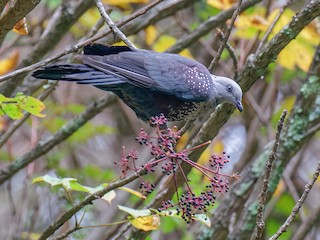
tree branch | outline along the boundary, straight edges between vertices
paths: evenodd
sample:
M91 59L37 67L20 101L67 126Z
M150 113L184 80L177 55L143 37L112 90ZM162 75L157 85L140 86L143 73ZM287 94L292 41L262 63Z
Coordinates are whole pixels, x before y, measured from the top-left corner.
M284 121L287 114L287 110L284 110L281 115L280 119L278 122L278 126L276 135L273 147L265 167L265 173L262 188L259 197L259 201L257 217L256 219L257 231L255 239L257 240L261 239L265 225L263 218L263 214L266 202L267 202L267 194L268 186L270 179L270 174L272 169L272 165L274 160L276 157L277 149L279 145L280 136Z
M0 46L3 41L5 36L9 31L13 29L13 28L17 22L25 17L28 13L34 9L36 5L41 1L39 0L16 0L14 5L9 7L0 19L0 27L1 25L0 32ZM5 6L5 1L3 0L1 1L4 2L0 4L0 9L1 11L4 4Z

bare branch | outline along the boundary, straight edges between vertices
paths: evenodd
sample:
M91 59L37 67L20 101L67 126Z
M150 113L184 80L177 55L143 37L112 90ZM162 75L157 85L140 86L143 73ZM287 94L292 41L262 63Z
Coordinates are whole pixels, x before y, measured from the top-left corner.
M310 210L310 214L299 226L291 240L303 240L308 238L306 237L310 230L315 226L315 221L316 223L319 219L320 213L320 205L318 202L315 207L316 208L314 208Z
M260 193L259 200L258 211L256 221L257 227L257 231L255 239L257 240L261 239L265 225L263 218L263 214L265 206L267 199L267 193L271 170L272 170L272 166L273 162L276 157L277 149L279 145L280 136L284 121L287 114L287 110L284 110L281 115L280 119L278 122L278 126L276 135L273 147L271 152L270 153L267 163L266 162L265 173L262 188Z
M237 80L238 78L238 62L237 57L235 51L229 42L227 41L225 46L228 51L233 62L235 74L234 72L234 80ZM223 39L225 39L224 33L221 31L218 33L221 41L223 41Z

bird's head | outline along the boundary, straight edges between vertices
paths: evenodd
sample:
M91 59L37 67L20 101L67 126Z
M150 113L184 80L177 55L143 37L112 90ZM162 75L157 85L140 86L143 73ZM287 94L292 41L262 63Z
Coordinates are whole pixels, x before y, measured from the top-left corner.
M242 99L242 91L240 87L234 80L224 77L219 76L211 75L214 83L215 93L217 96L219 104L220 103L226 102L231 104L235 106L241 113L243 109L241 101Z

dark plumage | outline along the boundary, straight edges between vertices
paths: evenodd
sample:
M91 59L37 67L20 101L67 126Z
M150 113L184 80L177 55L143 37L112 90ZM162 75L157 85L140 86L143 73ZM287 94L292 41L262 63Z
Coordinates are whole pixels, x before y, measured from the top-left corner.
M135 50L122 46L107 46L99 44L92 44L84 48L84 54L79 57L83 64L52 65L44 68L33 73L34 78L69 81L74 81L80 84L89 84L106 91L112 91L122 99L128 106L134 110L138 117L145 121L149 120L153 116L157 116L162 113L171 121L182 120L191 115L198 114L198 110L204 105L208 105L214 107L218 104L224 102L228 102L234 105L242 112L242 107L241 103L242 93L241 89L233 80L223 77L215 76L211 75L205 66L193 60L175 54L163 53L159 53L147 50Z

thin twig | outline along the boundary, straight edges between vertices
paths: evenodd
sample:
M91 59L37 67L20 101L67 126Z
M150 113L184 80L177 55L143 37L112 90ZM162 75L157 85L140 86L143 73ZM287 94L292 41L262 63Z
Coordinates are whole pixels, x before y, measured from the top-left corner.
M319 219L320 213L320 206L319 202L315 204L317 205L311 209L309 209L310 213L307 218L303 221L302 222L295 231L294 236L292 236L291 240L302 240L307 239L307 236L310 231L314 226L315 228L315 221L316 223Z
M82 229L76 224L73 228L69 229L65 232L55 237L49 238L49 240L61 240L65 239L72 233L80 229Z
M241 10L241 8L242 0L239 0L238 3L238 5L232 16L231 21L227 29L223 40L221 43L217 52L217 54L213 60L211 62L208 68L211 73L215 68L221 56L222 52L225 47L236 19L239 14Z
M234 72L234 80L237 80L238 76L238 62L237 57L235 51L229 42L227 41L225 46L228 51L233 62L235 74ZM221 41L223 41L225 38L225 36L223 32L221 31L220 30L218 34L219 36Z
M256 51L256 54L259 54L260 51L262 46L266 43L267 40L274 28L276 24L280 18L283 13L285 9L292 1L293 0L288 0L285 5L281 8L280 9L276 16L272 22L269 26L261 41L260 42L258 47Z
M301 207L313 186L319 176L320 170L320 162L319 160L317 168L313 175L312 179L305 185L304 191L300 198L292 210L291 214L289 215L287 219L282 226L278 229L277 233L272 236L269 240L273 240L278 239L279 236L286 231L287 228L291 223L294 219L297 214L298 214L299 210Z
M115 34L124 42L130 47L136 49L138 48L126 37L126 36L117 26L109 16L105 10L103 3L102 4L101 0L95 0L95 3L101 15L104 19L110 28L111 31Z
M263 182L262 189L260 193L259 200L258 211L256 221L257 228L257 232L255 238L257 240L261 239L263 231L265 227L265 224L263 218L263 214L267 198L268 182L269 184L271 169L272 171L272 166L273 162L276 157L277 149L279 145L280 136L283 126L284 121L287 114L287 110L285 109L282 113L278 123L278 126L274 144L271 152L270 153L265 169L265 174Z
M263 110L256 101L250 92L249 91L246 95L246 98L249 103L254 111L255 111L256 115L261 123L266 126L268 123L268 119Z

